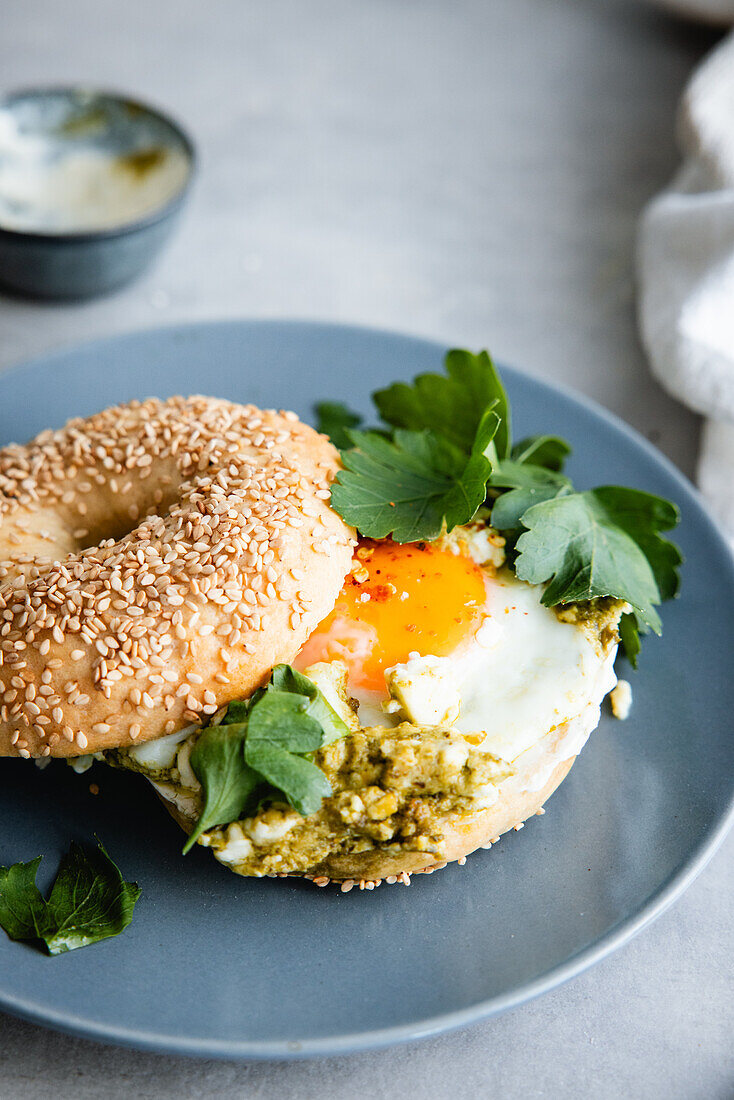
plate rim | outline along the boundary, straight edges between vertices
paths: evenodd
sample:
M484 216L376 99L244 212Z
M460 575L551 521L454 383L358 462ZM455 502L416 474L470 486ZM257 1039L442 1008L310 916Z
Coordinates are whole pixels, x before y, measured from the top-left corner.
M416 1022L316 1039L242 1040L197 1039L103 1024L47 1009L28 1000L9 995L0 987L0 1011L81 1038L146 1051L192 1057L251 1061L290 1060L357 1053L428 1038L474 1024L513 1009L559 987L617 951L661 915L687 890L719 849L734 821L734 780L726 809L702 833L686 858L651 895L647 897L634 914L621 921L588 946L530 981L525 981L508 992L482 1000L470 1006ZM0 370L0 382L12 374L32 370L76 351L88 352L131 339L149 336L161 337L216 328L301 328L392 339L422 344L442 356L451 345L439 339L387 328L308 318L242 318L204 319L122 331L78 343L70 342ZM720 528L704 506L700 492L673 462L633 427L592 398L565 385L547 381L516 367L500 363L500 371L516 376L585 410L615 429L665 471L679 487L714 543L722 550L734 583L734 555Z

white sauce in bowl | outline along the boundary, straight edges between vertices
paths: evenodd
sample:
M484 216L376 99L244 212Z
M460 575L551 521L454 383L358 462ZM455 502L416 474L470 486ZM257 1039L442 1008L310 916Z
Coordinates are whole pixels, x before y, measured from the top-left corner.
M191 171L190 159L183 149L161 144L150 144L126 153L88 146L57 147L51 155L48 143L34 135L18 132L11 117L0 115L0 227L23 231L53 233L89 232L116 228L140 220L162 208L184 188Z

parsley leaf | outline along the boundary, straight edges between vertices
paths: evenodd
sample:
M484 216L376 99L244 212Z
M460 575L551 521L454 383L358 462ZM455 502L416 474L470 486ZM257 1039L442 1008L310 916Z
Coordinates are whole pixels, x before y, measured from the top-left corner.
M513 460L505 460L493 469L489 481L490 487L511 490L502 494L493 504L491 518L492 525L499 530L508 530L520 528L522 515L535 504L552 499L560 494L572 491L571 482L562 474L546 468Z
M0 868L0 925L12 940L31 940L42 939L46 920L46 903L35 883L37 872L43 857L39 856L27 863L18 863L11 866Z
M680 516L678 507L669 501L644 491L611 486L594 489L594 496L611 520L630 535L643 551L653 571L661 600L667 600L676 596L680 586L679 568L683 560L681 553L676 545L660 536L660 532L670 530L678 524Z
M469 458L452 443L430 431L396 430L392 442L374 433L351 432L355 448L342 453L344 467L332 485L332 503L339 514L366 537L384 538L390 535L398 543L435 539L444 530L470 521L484 501L491 464L487 455L499 424L497 415L489 410L479 422Z
M267 692L251 712L245 744L245 760L271 785L284 793L288 802L304 816L316 812L321 804L322 799L332 793L329 781L320 769L301 755L318 749L323 742L323 731L319 722L307 713L308 697L274 691Z
M654 546L663 579L670 587L674 582L668 574L673 555L657 546L660 526L676 515L661 507L668 502L636 490L617 487L605 487L600 489L562 495L533 506L522 516L521 523L528 529L517 541L516 573L519 578L534 583L550 582L541 601L548 606L608 595L627 600L634 608L641 622L659 634L662 629L655 607L662 599L655 573L643 547ZM620 525L619 518L624 518L625 526Z
M502 458L509 456L511 435L509 404L505 390L488 353L484 350L476 354L463 350L455 349L448 352L445 360L446 376L434 373L418 375L411 385L399 382L373 394L373 400L383 420L392 427L419 431L427 429L444 438L468 454L472 452L479 425L489 409L493 409L499 420L494 438L497 457Z
M524 438L512 447L511 456L513 461L524 464L528 463L558 472L562 471L566 458L571 452L571 447L566 441L558 437L543 435Z
M510 489L544 489L548 487L553 488L558 492L564 488L569 488L571 484L570 480L563 474L538 465L526 464L512 460L504 460L493 467L489 479L489 486Z
M509 531L521 529L522 517L533 505L553 499L559 495L559 488L552 483L517 489L504 493L494 504L491 514L491 523L498 531Z
M53 922L44 937L50 954L59 954L118 934L126 928L132 919L134 907L140 895L140 890L136 884L125 882L118 868L98 840L97 849L85 850L73 843L62 861L48 901L48 909Z
M203 807L198 821L184 847L184 853L188 852L199 836L208 829L237 820L244 814L253 813L263 798L283 799L305 816L317 811L323 798L332 792L325 774L306 757L320 747L348 734L349 730L312 681L288 665L282 664L274 667L269 684L256 692L250 700L231 702L220 724L203 729L191 754L191 766L203 787Z
M219 824L236 820L244 812L261 780L253 768L246 763L244 756L244 738L247 727L247 722L225 723L220 725L207 727L198 739L190 757L191 767L202 786L203 796L203 806L196 827L190 834L183 849L184 855L188 852L202 833Z
M319 747L329 744L348 735L349 729L346 724L336 713L312 681L289 665L281 664L274 667L271 680L272 690L283 692L292 692L308 699L305 712L320 724L322 731L322 739Z
M348 448L351 444L346 430L358 427L362 422L362 418L340 402L323 401L316 404L314 408L317 418L316 430L329 436L333 444L339 449Z
M42 858L0 869L0 924L11 939L40 941L50 955L56 955L118 935L129 925L140 891L136 884L125 882L118 868L98 840L98 848L86 850L74 843L62 860L48 900L44 900L34 881Z

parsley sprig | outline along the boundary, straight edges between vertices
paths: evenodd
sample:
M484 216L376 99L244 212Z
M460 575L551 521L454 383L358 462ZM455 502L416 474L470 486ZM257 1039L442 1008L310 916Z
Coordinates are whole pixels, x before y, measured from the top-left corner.
M343 466L332 487L332 506L366 538L392 537L397 543L428 540L472 520L481 506L491 508L491 523L507 537L511 563L520 579L546 586L542 600L547 607L608 596L626 600L633 610L623 618L620 630L627 656L635 666L641 632L662 630L656 605L678 594L681 555L677 547L660 533L674 528L680 518L676 505L640 490L611 486L577 492L562 471L571 446L558 436L533 436L512 444L510 405L503 384L487 352L451 351L446 355L445 374L428 373L417 376L411 384L398 382L372 395L383 423L373 431L356 430L362 419L342 405L327 402L317 407L320 427L340 446Z
M213 827L250 815L265 801L285 801L305 816L318 810L324 797L331 795L331 787L324 773L308 758L314 751L348 734L349 730L311 680L288 665L282 664L274 667L270 683L247 700L230 703L219 725L205 727L191 754L191 767L202 785L203 802L200 818L182 850L188 852L200 835Z

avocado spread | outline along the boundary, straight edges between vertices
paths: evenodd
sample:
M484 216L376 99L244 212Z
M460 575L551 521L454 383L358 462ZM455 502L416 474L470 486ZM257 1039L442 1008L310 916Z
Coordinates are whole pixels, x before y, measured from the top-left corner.
M496 797L495 785L513 773L512 766L477 748L482 736L463 735L450 728L424 728L405 723L392 729L377 728L361 729L315 752L314 761L330 781L332 792L316 813L303 817L284 804L274 803L259 808L255 816L207 831L198 842L211 848L218 858L243 875L260 876L275 873L302 873L310 871L328 856L379 850L383 852L414 851L431 853L440 861L443 829L458 816L465 819L491 805ZM192 737L181 748L170 768L146 767L122 750L105 754L109 763L141 772L170 792L172 787L184 799L198 801L200 793L183 783L178 766L179 755L190 752Z
M390 730L375 728L362 730L319 750L314 759L331 783L333 794L325 799L319 811L303 819L287 807L274 807L245 821L209 831L201 840L242 875L260 875L277 872L301 873L310 871L328 857L379 850L383 853L413 851L430 853L440 861L444 827L458 816L465 817L490 805L496 798L495 784L514 772L511 766L472 746L471 740L450 729L425 729L405 724Z

